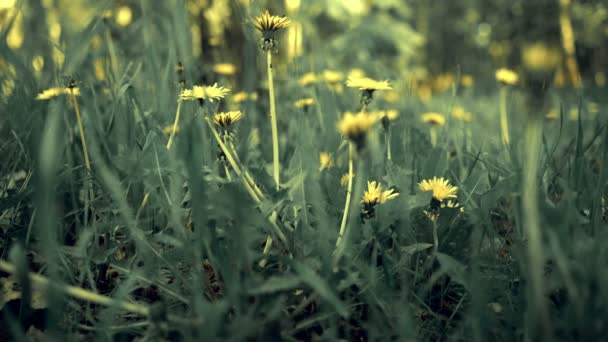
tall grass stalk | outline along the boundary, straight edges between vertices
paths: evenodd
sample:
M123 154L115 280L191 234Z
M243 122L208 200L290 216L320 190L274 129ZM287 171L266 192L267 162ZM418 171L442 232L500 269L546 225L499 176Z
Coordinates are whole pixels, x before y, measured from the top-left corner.
M173 125L167 145L166 144L167 149L170 149L173 143L176 132L178 130L180 117L181 109L181 105L182 101L180 100L179 99L177 107L174 121Z
M353 183L354 163L354 144L349 141L349 157L348 166L349 164L348 173L348 178L347 191L343 214L339 231L338 236L335 247L336 254L343 248L341 245L343 242L343 237L345 233L346 228L348 219L351 200L352 194Z
M508 123L507 104L508 88L506 85L502 85L500 90L499 101L500 120L501 134L502 141L504 145L508 146L510 143L509 128Z

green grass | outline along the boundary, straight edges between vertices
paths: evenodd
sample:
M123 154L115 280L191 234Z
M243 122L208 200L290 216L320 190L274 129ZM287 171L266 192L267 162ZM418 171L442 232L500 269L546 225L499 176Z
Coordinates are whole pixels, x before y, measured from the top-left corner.
M393 70L379 58L364 65L347 64L348 56L332 56L332 48L305 42L307 54L288 63L282 54L274 58L282 186L275 192L264 52L259 49L259 38L248 18L261 8L235 5L234 26L243 30L243 55L225 55L225 49L201 58L218 62L239 58L240 72L236 77L217 76L192 53L188 16L181 1L163 3L133 2L134 20L126 29L97 16L81 30L68 31L60 43L66 59L61 67L52 63L52 48L40 29L17 51L5 46L6 29L1 33L1 59L15 68L14 91L0 100L0 257L16 267L0 267L2 284L20 283L0 292L12 299L1 307L0 338L23 340L31 325L50 337L109 340L276 340L540 340L548 332L541 327L541 313L546 309L552 334L559 340L595 340L607 334L607 225L604 198L608 163L608 132L605 128L606 90L590 87L578 93L551 88L540 99L541 110L529 103L530 93L525 86L515 87L508 99L512 145L506 150L500 139L498 86L490 73L480 72L472 89L455 86L424 103L411 91L408 70ZM349 88L337 93L321 82L304 88L296 81L305 72L329 68L346 72L360 66L371 78L390 78L399 96L396 103L388 103L378 91L368 110L397 109L401 116L391 124L392 161L386 159L384 128L378 123L368 134L366 148L357 155L352 207L343 257L337 260L333 255L347 192L339 183L348 166L348 147L335 128L342 112L358 110L360 93ZM228 109L241 109L245 115L233 131L241 166L249 172L266 196L259 204L254 201L234 172L227 181L217 144L203 117ZM524 134L527 118L562 107L558 120L544 120L533 201L539 206L540 249L530 250L525 203L522 197L527 147ZM162 128L173 123L180 87L175 65L184 63L187 86L216 83L238 90L258 91L259 99L235 106L229 98L200 106L196 101L182 103L180 129L170 150ZM429 207L430 195L419 190L416 183L435 176L447 178L459 188L458 197L466 212L445 209L437 222L438 253L433 254L433 224L422 212ZM33 100L39 91L77 79L82 96L78 96L93 172L87 172L73 106L66 96L47 101ZM399 197L375 207L375 216L362 223L359 203L366 180L376 180L399 191ZM447 114L447 124L439 128L437 146L432 148L428 128L418 117L430 110ZM532 296L530 252L541 252L542 297ZM456 104L473 113L474 121L465 124L448 115ZM330 151L337 165L319 173L319 152ZM95 58L106 59L105 81L96 80L93 65ZM312 96L317 103L307 110L294 108L293 101ZM47 63L39 75L34 72L30 60L41 54ZM282 243L269 219L277 212L277 226L286 238ZM267 256L262 253L268 235L275 240ZM354 48L373 51L365 37ZM568 119L571 107L578 111L578 121ZM28 271L44 277L28 277Z

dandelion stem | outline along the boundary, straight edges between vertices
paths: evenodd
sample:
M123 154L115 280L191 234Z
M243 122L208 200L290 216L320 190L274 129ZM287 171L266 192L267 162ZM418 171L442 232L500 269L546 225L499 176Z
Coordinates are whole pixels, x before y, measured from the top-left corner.
M99 294L82 288L66 285L54 284L46 277L33 273L29 273L30 281L36 286L40 288L46 288L51 286L60 290L70 296L81 300L101 305L120 308L126 311L143 315L148 315L150 310L148 306L141 304L131 303L123 301L119 301ZM4 261L0 261L0 270L11 274L15 274L18 272L16 267L12 264Z
M78 129L79 127L79 132L85 161L85 165L88 171L91 172L91 167L85 135L78 103L75 95L72 88L70 88L70 97L76 114Z
M166 144L167 149L170 149L173 143L174 138L177 130L178 128L181 110L181 105L182 101L180 99L178 102L174 122L167 145Z
M338 237L336 243L336 253L340 249L347 224L352 193L353 181L353 161L354 147L353 143L349 141L349 164L348 179L347 192L344 209L343 215L339 232Z
M501 135L503 143L507 146L510 144L509 129L508 125L507 108L507 101L508 89L506 85L501 86L499 104L500 115Z
M279 149L277 118L275 102L274 86L273 82L272 65L272 53L270 48L267 52L267 68L268 76L269 98L270 106L271 126L272 132L273 154L273 175L275 182L277 192L280 186L280 172Z
M391 134L390 125L386 130L386 138L387 156L387 160L392 160L391 147Z
M437 219L433 220L432 219L433 227L433 255L436 256L438 252L438 228L436 220Z
M430 135L431 143L432 147L436 147L437 143L437 128L433 126L431 126L430 129Z
M525 153L522 190L523 225L526 230L528 241L527 245L529 261L529 267L528 271L531 282L531 303L535 301L533 305L539 314L541 323L546 337L551 336L551 331L549 315L545 301L543 278L544 270L544 257L540 227L539 212L537 193L538 183L537 178L539 157L540 151L540 142L542 130L542 119L531 115L528 120L525 132L526 146Z

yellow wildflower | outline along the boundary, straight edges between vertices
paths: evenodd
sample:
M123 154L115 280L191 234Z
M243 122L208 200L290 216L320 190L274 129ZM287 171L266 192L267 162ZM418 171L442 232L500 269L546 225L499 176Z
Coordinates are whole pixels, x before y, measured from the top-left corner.
M523 65L530 70L537 71L547 71L555 69L561 62L560 52L557 49L548 47L542 43L536 43L523 47L521 55Z
M118 25L123 27L127 26L131 23L132 19L132 11L130 7L128 6L121 6L117 11L115 20Z
M382 81L378 81L370 78L364 77L349 77L346 82L347 87L354 88L361 90L367 91L384 90L389 90L393 88L387 80Z
M383 191L382 186L379 182L375 181L367 181L367 189L364 193L362 197L362 203L364 204L371 205L382 204L389 200L395 198L400 194L391 189Z
M518 83L519 79L519 75L514 71L509 69L503 68L496 70L495 76L497 80L498 81L506 85L514 85Z
M43 91L36 96L35 100L47 100L63 95L71 95L80 96L80 91L78 87L53 87Z
M191 89L186 89L182 90L179 96L180 100L209 100L211 103L214 100L223 98L227 94L230 92L230 89L218 86L216 82L213 86L195 86Z
M248 100L252 101L256 101L257 99L257 93L255 92L249 93L242 91L232 95L232 101L235 103L241 103Z
M234 75L236 73L237 69L235 65L230 63L218 63L220 64L215 64L213 67L213 71L218 74L228 76Z
M472 75L464 74L462 76L460 81L462 86L466 88L472 87L474 84L474 79Z
M267 9L265 12L258 16L254 18L255 23L255 27L263 33L275 32L280 29L284 28L290 24L289 18L282 16L277 16L271 15Z
M301 109L305 109L315 104L315 100L312 98L304 98L294 102L294 106Z
M345 112L342 118L338 123L338 130L342 135L355 142L360 142L360 141L371 127L378 121L377 115L371 115L361 112L354 114L350 112Z
M298 81L298 85L299 84L302 86L308 86L316 82L317 82L317 76L316 74L312 72L308 72L303 75L302 76Z
M330 70L324 70L322 73L322 78L327 82L331 84L334 84L342 81L344 77L343 73L338 71Z
M228 112L222 112L215 114L213 120L216 125L226 129L227 128L228 128L233 124L241 120L243 116L242 112L238 111L230 111Z
M433 179L429 180L424 180L418 184L419 188L423 191L432 191L433 198L440 202L448 198L456 198L458 187L450 185L448 179L434 177Z
M421 115L421 121L425 123L428 123L434 126L441 126L445 125L446 121L445 116L439 113L433 112L428 112Z
M472 115L470 112L466 112L463 108L459 106L455 106L452 111L452 116L456 119L465 122L471 122L472 120Z
M319 172L323 171L324 170L328 170L334 167L334 161L330 153L325 151L320 153L320 163Z
M343 174L340 180L340 183L341 187L346 187L348 184L350 178L348 173L344 173L346 174ZM354 178L354 173L353 176Z

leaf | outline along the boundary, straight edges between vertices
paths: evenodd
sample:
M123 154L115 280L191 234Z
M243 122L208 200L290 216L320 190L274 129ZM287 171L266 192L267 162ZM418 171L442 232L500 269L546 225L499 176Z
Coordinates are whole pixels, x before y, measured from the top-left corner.
M405 253L406 254L413 255L413 254L427 249L433 246L433 244L427 243L416 243L407 246L401 247L401 252Z
M338 314L343 317L347 317L350 313L344 303L342 303L324 279L318 276L313 270L302 264L298 263L294 263L294 268L299 275L302 281L308 285L325 300L332 305Z
M265 282L261 285L249 291L250 294L255 295L266 294L288 290L296 287L301 283L301 279L295 276L274 276L276 277L271 277Z

